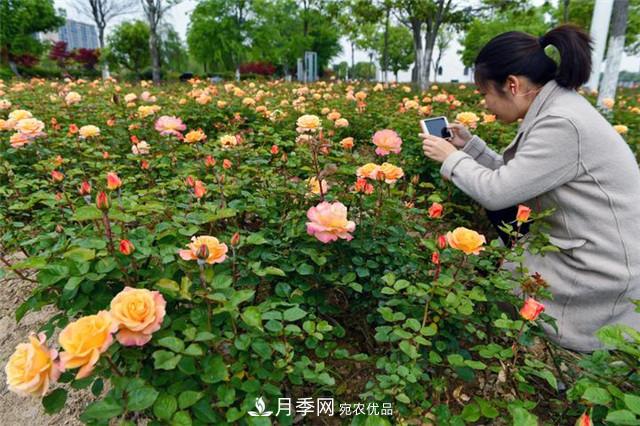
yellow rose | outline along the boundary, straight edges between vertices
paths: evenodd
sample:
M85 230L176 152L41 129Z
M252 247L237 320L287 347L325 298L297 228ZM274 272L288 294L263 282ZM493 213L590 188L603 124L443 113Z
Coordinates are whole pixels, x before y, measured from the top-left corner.
M205 133L200 129L196 130L189 131L184 137L183 141L187 143L194 143L206 140L207 137Z
M233 135L223 135L220 139L220 143L224 149L225 148L233 147L237 145L238 145L238 141L236 137Z
M297 125L297 129L300 133L309 131L314 132L320 127L320 120L318 116L312 115L303 115L299 117L296 123Z
M121 292L112 299L110 306L110 312L112 316L119 324L119 331L116 337L118 341L125 346L141 346L147 343L151 338L153 333L160 329L165 313L166 302L161 294L157 291L152 291L145 289L138 289L129 287L125 287Z
M102 353L104 353L113 342L113 334L118 328L118 324L107 311L101 311L97 314L83 317L67 325L61 332L58 339L59 343L63 350L60 354L61 367L63 370L81 367L76 376L76 380L86 377L90 374Z
M379 165L372 163L367 163L357 169L356 173L357 177L362 178L367 178L375 180L380 169Z
M24 110L14 110L9 114L8 118L17 121L28 118L32 118L32 114L28 111Z
M456 115L456 122L457 122L471 128L476 128L477 123L479 120L479 118L475 113L471 112L462 112Z
M616 132L620 134L626 134L628 131L628 127L624 125L614 125L613 127Z
M402 168L396 166L386 162L381 165L379 170L383 175L386 183L394 183L400 178L404 176L404 173Z
M473 254L477 255L485 248L481 246L486 243L485 237L475 231L462 227L458 227L453 231L447 232L446 237L448 243L451 247L462 251L466 254Z
M608 109L612 109L615 103L614 99L610 98L604 98L602 101L602 106Z
M65 97L65 101L68 105L72 105L77 103L80 102L82 98L81 95L74 91L70 91Z
M135 102L137 99L137 95L134 93L127 93L124 98L125 102L130 103Z
M42 397L47 393L50 383L56 381L60 373L58 366L54 361L57 356L57 352L48 348L45 344L46 337L42 332L37 336L32 333L29 337L29 343L22 343L17 345L15 351L9 360L5 368L5 372L7 377L7 385L9 390L23 396L30 395L38 396Z
M84 139L98 136L100 134L100 130L97 126L91 125L85 125L87 126L82 126L79 130L80 137Z
M30 137L34 137L40 134L44 128L44 124L42 121L32 118L23 119L19 120L15 126L15 130Z
M313 194L319 195L320 193L320 185L316 177L310 177L307 181L307 185L309 189L309 191ZM322 184L322 192L323 194L327 194L327 193L329 186L326 180L323 179L321 180Z

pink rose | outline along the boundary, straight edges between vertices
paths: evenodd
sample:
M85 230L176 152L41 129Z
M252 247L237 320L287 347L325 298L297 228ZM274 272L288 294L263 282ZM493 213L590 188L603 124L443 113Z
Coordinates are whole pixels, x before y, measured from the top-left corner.
M354 237L349 233L355 231L355 222L347 220L347 208L342 203L338 202L331 203L327 202L322 202L316 206L309 209L307 213L307 218L311 221L306 223L307 233L314 236L323 243L327 243L335 241L339 238L349 241Z
M376 132L373 137L373 142L377 147L375 151L377 155L387 155L391 152L396 153L400 153L401 150L402 140L394 130L385 129Z

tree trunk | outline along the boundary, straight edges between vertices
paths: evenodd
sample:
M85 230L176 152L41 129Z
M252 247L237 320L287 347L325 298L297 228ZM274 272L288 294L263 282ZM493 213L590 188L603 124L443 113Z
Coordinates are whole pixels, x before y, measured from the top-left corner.
M351 41L351 65L352 75L355 69L355 42L353 41Z
M629 0L615 0L612 15L612 26L606 61L606 67L600 87L597 105L602 107L602 101L606 98L615 98L616 90L624 47L627 24L629 4Z
M158 46L158 37L156 28L151 28L149 41L151 57L152 61L152 77L154 84L159 84L161 79L160 68L160 54Z
M423 58L424 54L422 45L421 26L422 22L415 20L411 22L411 28L412 32L414 48L415 60L414 69L412 73L412 83L418 88L422 90L423 82L422 84L423 72Z
M105 45L104 40L104 36L105 28L103 27L99 27L98 30L98 34L100 50L100 53L103 54ZM106 60L104 63L103 61L102 72L102 79L106 79L110 77L109 66L108 62Z
M383 58L382 63L383 75L382 79L386 84L387 80L388 58L388 44L390 13L391 8L387 7L386 11L385 24L384 35Z
M570 0L563 0L563 22L566 23L569 21L569 6Z

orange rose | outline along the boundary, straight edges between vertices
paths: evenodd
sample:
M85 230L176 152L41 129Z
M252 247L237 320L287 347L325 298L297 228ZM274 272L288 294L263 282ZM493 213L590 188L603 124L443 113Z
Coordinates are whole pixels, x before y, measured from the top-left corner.
M80 367L75 379L80 379L86 377L90 374L102 353L104 353L113 342L113 333L118 329L118 324L107 311L101 311L97 314L83 317L67 325L60 334L58 340L64 351L60 353L61 369L72 369Z
M516 220L520 223L526 222L529 218L531 212L530 208L524 205L519 205L516 217Z
M226 258L226 254L229 248L224 243L220 243L217 238L210 236L201 236L197 237L193 236L191 240L192 242L186 246L190 248L187 250L179 250L180 257L185 260L196 260L211 264L223 262Z
M403 172L402 168L393 165L385 162L380 167L379 172L383 174L385 182L390 184L395 182L404 176L404 172Z
M121 180L115 172L109 172L107 175L107 188L110 190L114 190L119 188L122 184Z
M59 366L54 361L57 356L57 351L48 348L45 344L46 336L42 333L36 335L32 333L29 337L29 343L22 343L17 345L15 351L4 368L7 378L7 385L9 390L23 396L30 395L38 396L42 397L47 393L50 383L55 381L59 377L60 371Z
M160 329L165 313L166 302L161 294L157 291L150 291L146 289L137 289L129 287L125 287L122 291L113 298L110 305L110 314L118 323L119 330L116 338L123 346L141 346L147 343L152 337L152 333Z
M313 115L303 115L299 117L296 123L297 125L297 130L299 133L310 132L314 132L319 129L321 124L320 120L317 116Z
M429 206L428 213L430 218L438 218L442 216L443 208L443 206L439 203L434 202L430 207Z
M520 315L525 319L529 321L535 321L540 313L544 311L544 305L538 302L530 297L526 299L524 306L520 309Z
M367 163L357 169L356 173L357 177L362 178L377 179L377 176L380 169L379 165L372 163Z
M475 231L463 227L459 227L452 231L447 232L446 237L448 243L452 248L460 250L467 254L473 254L477 255L485 248L481 246L486 242L485 237Z
M188 132L184 137L183 141L187 143L193 143L200 142L206 140L207 137L206 134L200 129L196 130L193 130Z

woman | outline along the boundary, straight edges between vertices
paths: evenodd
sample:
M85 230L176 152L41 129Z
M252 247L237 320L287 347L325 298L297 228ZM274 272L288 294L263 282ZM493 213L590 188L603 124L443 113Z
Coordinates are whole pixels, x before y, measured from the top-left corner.
M475 63L475 80L485 98L486 107L507 124L523 118L516 137L501 155L493 151L477 136L473 136L461 125L452 125L452 143L436 136L422 135L425 156L442 163L440 173L488 210L500 214L511 211L511 220L515 219L515 205L524 204L534 211L556 208L554 214L548 218L550 241L561 250L537 257L527 252L525 263L530 273L539 272L548 283L554 299L545 302L546 312L557 320L558 332L546 324L542 325L550 338L566 348L588 352L602 347L594 333L605 324L623 323L640 330L640 316L631 300L640 298L640 172L633 153L622 138L588 101L575 91L588 80L591 68L589 36L576 26L563 25L538 38L522 32L507 32L492 39L480 52ZM546 55L544 47L554 45L560 53L559 65Z

